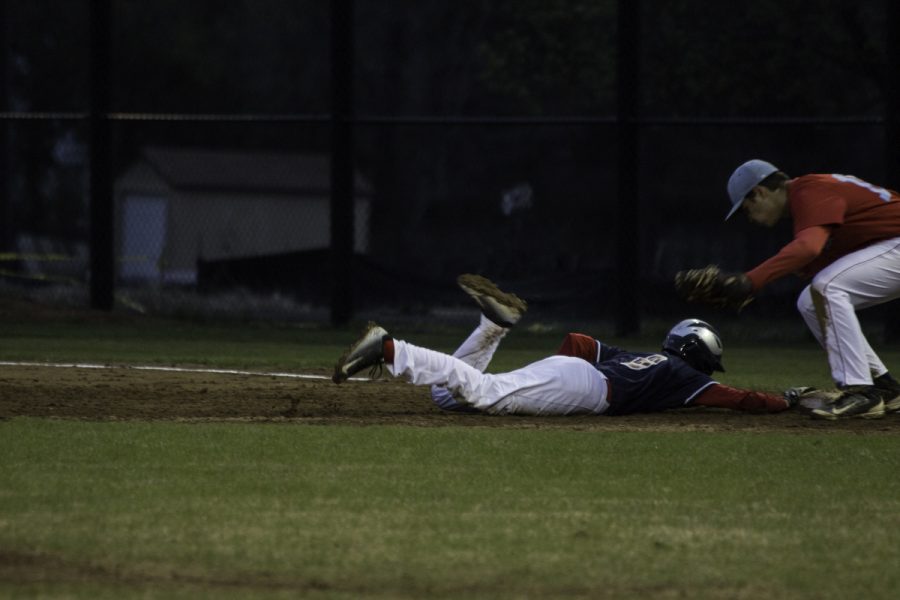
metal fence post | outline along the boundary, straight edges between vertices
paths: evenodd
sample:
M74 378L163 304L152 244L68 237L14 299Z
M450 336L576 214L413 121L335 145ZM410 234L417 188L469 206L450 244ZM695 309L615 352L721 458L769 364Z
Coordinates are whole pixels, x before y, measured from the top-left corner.
M640 7L640 0L618 0L617 59L617 120L618 154L617 180L618 194L617 208L616 275L616 303L615 328L618 335L625 335L637 332L640 326L639 318L638 270L641 246L639 221L639 200L637 174L638 164L638 133L637 118L639 111L639 54L638 50Z
M331 113L332 135L330 184L331 202L330 218L331 238L332 276L331 323L336 326L346 324L352 316L353 306L352 271L354 247L354 202L353 155L353 0L332 0L331 11L331 36L332 102Z
M0 125L4 131L4 135L0 135L0 252L14 252L14 245L12 226L12 204L10 196L10 138L12 123L5 120ZM0 0L0 112L5 112L10 109L9 94L9 75L10 45L8 33L9 27L7 0Z
M114 222L110 162L110 125L108 117L110 90L110 67L111 9L110 0L92 0L90 4L91 15L90 92L90 221L90 292L92 309L111 310L114 304L114 273L115 269L113 228Z
M894 0L887 0L885 4L886 41L885 58L884 87L885 99L884 138L885 150L884 154L886 185L891 189L900 191L900 71L900 34L897 30L900 25L900 8ZM887 341L900 341L900 305L896 302L887 308L884 334Z

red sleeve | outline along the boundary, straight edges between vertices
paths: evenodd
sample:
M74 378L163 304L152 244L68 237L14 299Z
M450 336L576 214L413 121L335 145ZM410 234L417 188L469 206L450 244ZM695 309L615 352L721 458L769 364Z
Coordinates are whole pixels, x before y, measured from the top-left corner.
M822 252L830 234L829 228L824 226L814 226L799 231L792 242L783 247L777 254L746 273L752 284L753 291L757 291L772 281L788 274L800 271L805 266L814 260Z
M568 333L564 339L556 355L571 356L581 358L595 365L599 358L599 345L596 339L584 334L574 333Z
M789 408L787 401L782 397L767 393L743 390L719 384L715 384L706 388L693 400L691 404L752 412L779 412Z

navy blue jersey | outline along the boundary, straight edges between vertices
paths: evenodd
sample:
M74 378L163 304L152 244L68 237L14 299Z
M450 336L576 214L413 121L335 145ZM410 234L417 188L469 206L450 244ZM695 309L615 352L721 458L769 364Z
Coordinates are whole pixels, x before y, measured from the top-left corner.
M610 406L605 415L618 415L643 412L654 412L687 406L700 392L716 382L674 355L659 353L630 352L602 343L596 368L608 378L609 390L608 399Z

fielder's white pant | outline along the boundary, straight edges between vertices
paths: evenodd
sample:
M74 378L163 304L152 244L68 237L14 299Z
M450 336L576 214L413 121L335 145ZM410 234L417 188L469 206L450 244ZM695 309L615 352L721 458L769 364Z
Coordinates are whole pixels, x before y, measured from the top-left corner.
M826 351L833 379L838 385L871 385L873 378L884 374L888 370L866 340L855 311L887 302L900 297L900 237L875 243L841 258L819 272L799 296L797 306L806 324Z
M386 366L393 375L405 377L413 384L444 387L454 399L491 414L550 415L601 414L609 407L606 398L608 388L605 376L583 359L565 356L552 356L511 372L499 374L487 374L483 372L507 330L482 317L481 323L453 356L416 346L400 340L394 339L394 362Z

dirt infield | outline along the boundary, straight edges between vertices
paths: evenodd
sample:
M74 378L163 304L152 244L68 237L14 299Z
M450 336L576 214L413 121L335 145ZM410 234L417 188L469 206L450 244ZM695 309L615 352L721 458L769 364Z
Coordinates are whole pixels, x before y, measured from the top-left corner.
M298 379L285 376L143 370L125 367L96 368L2 365L0 369L0 419L22 416L93 420L196 421L237 421L335 425L467 426L519 428L559 428L594 431L725 431L817 433L823 432L900 433L900 413L875 421L853 420L837 422L821 422L795 410L773 415L754 415L724 410L696 408L652 414L615 417L516 417L445 413L431 404L428 391L396 380L353 381L337 386L318 372L322 379Z

